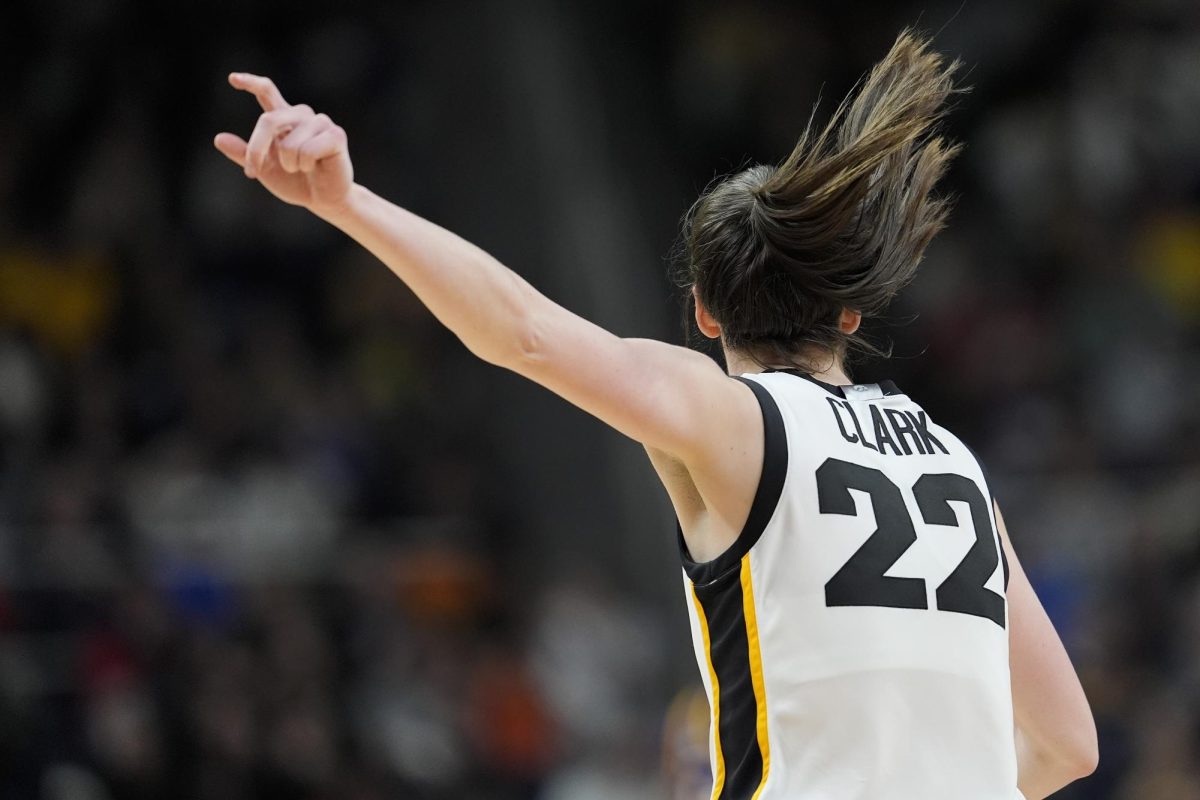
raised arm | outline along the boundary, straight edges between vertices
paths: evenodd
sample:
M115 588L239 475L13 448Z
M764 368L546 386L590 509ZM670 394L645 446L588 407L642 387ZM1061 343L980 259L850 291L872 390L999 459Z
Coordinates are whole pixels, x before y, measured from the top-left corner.
M1074 669L1058 635L1036 595L1011 545L1004 521L997 506L996 518L1011 571L1008 592L1010 631L1010 662L1020 789L1028 800L1040 800L1072 782L1093 772L1098 762L1097 733L1090 708Z
M248 142L228 132L217 135L214 145L281 200L305 207L345 232L382 260L471 351L485 360L527 376L647 447L671 454L701 474L707 464L725 464L735 446L748 466L761 464L761 418L752 393L703 355L658 341L620 338L560 307L485 252L448 231L381 198L354 182L345 132L326 117L303 105L288 105L270 79L235 72L229 83L256 96L263 111ZM742 469L746 482L757 480L757 468Z

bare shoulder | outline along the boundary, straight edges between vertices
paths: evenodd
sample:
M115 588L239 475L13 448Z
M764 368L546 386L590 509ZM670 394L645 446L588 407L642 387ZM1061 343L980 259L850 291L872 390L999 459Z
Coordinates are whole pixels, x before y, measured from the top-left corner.
M647 453L672 503L691 557L697 561L705 561L716 557L734 543L746 522L760 478L764 449L764 431L761 411L753 391L741 381L725 376L723 397L712 397L713 404L722 404L724 409L712 409L706 417L717 422L703 434L707 440L704 447L697 448L690 459L659 449L647 447Z
M657 340L619 337L555 305L544 309L521 359L509 367L537 382L643 445L672 501L694 558L705 559L708 553L719 553L734 541L746 521L757 485L764 450L762 413L752 388L728 375L715 361L701 353Z

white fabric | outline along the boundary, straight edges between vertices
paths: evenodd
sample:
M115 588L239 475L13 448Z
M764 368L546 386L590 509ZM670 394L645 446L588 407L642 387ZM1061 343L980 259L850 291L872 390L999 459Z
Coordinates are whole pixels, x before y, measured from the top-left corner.
M882 454L847 440L838 427L829 398L851 404L869 440L872 436L869 406L918 413L922 410L904 394L885 395L875 387L845 393L845 400L809 380L785 372L745 376L766 388L779 406L787 436L788 467L780 499L760 539L749 552L767 706L770 765L763 800L1019 800L1006 629L987 618L937 609L936 590L977 540L966 503L951 502L958 526L925 524L911 489L924 473L956 473L975 482L986 499L993 538L998 542L990 492L976 458L953 434L929 420L928 429L950 452L927 454L908 455ZM877 528L869 495L852 489L857 515L819 514L816 469L830 457L881 470L900 490L919 537L885 574L926 580L928 610L867 606L826 607L825 585ZM688 602L701 677L711 698L709 672L694 609ZM1003 595L1003 567L999 564L985 586Z

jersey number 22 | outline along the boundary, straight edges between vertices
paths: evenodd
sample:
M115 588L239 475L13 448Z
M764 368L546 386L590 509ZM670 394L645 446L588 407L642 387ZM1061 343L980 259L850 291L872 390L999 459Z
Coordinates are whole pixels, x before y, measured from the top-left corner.
M922 578L889 576L885 574L918 537L899 487L879 470L829 457L816 471L819 506L821 514L857 515L850 489L866 492L870 497L878 528L825 585L826 606L877 606L928 610L926 584ZM962 561L938 587L935 594L938 610L969 614L986 618L1005 628L1004 598L984 585L993 574L1003 554L993 530L985 497L975 482L955 473L921 475L912 490L924 522L930 525L957 525L957 518L949 503L956 500L967 503L976 539Z

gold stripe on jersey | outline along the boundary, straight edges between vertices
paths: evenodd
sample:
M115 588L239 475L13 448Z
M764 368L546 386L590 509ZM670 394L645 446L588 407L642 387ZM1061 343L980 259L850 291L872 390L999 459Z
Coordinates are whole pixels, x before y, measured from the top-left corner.
M712 730L716 759L716 770L711 798L715 800L719 797L724 787L725 767L720 736L720 694L717 674L712 659L712 652L709 628L703 606L695 592L695 586L689 582L693 603L697 613L712 691Z
M742 558L740 576L751 676L756 705L757 738L762 758L762 768L760 782L751 800L758 800L766 785L770 766L770 757L767 720L767 709L759 638L751 573L750 553L746 553Z

